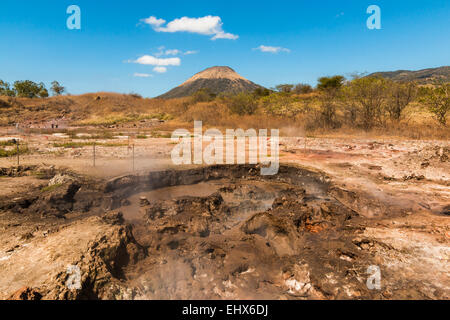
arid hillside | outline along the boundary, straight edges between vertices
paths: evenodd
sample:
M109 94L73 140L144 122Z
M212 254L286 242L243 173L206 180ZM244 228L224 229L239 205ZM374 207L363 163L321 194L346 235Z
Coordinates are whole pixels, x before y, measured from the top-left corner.
M402 70L386 72L379 72L371 74L370 76L379 76L396 81L416 81L422 84L427 84L432 83L436 81L450 82L450 66L444 66L436 68L431 68L420 70L415 71L407 70Z

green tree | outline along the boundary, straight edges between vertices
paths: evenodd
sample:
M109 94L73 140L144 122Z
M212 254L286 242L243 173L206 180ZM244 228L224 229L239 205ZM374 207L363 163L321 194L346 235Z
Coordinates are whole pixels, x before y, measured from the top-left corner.
M271 90L270 90L266 88L260 87L256 89L255 89L253 93L254 95L258 97L262 97L269 96L271 94Z
M420 93L420 101L426 105L428 109L434 116L439 123L445 126L447 123L447 115L450 110L450 83L443 84L439 84L432 88L427 87L421 88Z
M34 82L29 80L24 80L26 81L16 81L14 84L14 89L18 97L34 98L37 97L48 97L48 92L45 87L46 86L42 83L38 84Z
M338 75L331 77L322 77L318 79L318 83L317 88L320 90L336 90L340 89L343 85L345 80L345 77Z
M193 103L202 102L208 102L213 101L216 97L217 95L213 93L210 89L206 88L202 88L192 94L192 99Z
M293 89L293 93L300 94L307 94L312 92L313 90L313 89L310 85L306 84L305 84L299 83L301 84L297 84Z
M304 108L304 104L300 102L300 98L290 95L286 95L276 93L260 99L260 102L264 112L265 113L271 116L284 117L292 118L298 115Z
M369 130L382 121L383 112L387 97L388 82L384 78L370 77L366 77L362 78L358 78L350 82L348 93L348 97L354 105L358 107L358 110L361 116L362 125L365 130Z
M12 97L15 96L15 91L10 88L10 84L7 82L0 80L0 96L8 96Z
M61 86L58 81L53 81L51 84L51 90L53 93L53 95L58 96L64 93L66 89L64 88L66 87Z
M338 103L341 98L341 89L343 86L345 80L346 79L342 76L337 75L332 77L322 77L318 79L318 85L317 87L320 93L320 98L319 96L321 107L320 114L324 127L335 128L339 126L336 117L336 111Z
M278 92L283 93L291 93L293 88L294 88L294 85L290 84L280 84L275 87Z
M236 95L231 97L230 98L228 105L231 113L241 115L251 115L255 113L258 107L258 105L256 100L253 95L245 93L240 93Z
M42 87L39 92L38 95L39 97L43 98L47 98L49 95L48 90L44 87Z

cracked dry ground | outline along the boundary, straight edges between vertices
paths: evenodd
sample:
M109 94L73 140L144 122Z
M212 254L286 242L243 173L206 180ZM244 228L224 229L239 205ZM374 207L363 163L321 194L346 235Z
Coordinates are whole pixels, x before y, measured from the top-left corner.
M181 170L171 170L118 177L107 181L53 168L30 167L4 173L16 177L4 179L32 179L28 190L9 194L1 198L0 298L25 299L449 299L450 281L448 263L450 253L448 213L446 207L438 213L418 205L419 200L395 205L362 189L349 189L324 172L293 165L282 165L278 176L262 177L257 166L237 166L218 166ZM381 290L369 290L366 283L368 266L378 265L381 270ZM67 265L77 265L81 272L81 289L69 289L66 284L69 277Z

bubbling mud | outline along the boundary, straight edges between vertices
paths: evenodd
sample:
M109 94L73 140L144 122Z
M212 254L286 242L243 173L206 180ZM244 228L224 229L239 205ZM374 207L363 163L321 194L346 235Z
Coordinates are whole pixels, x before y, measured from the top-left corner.
M352 261L359 255L350 233L343 230L354 220L358 220L358 215L329 195L330 181L325 175L296 167L282 166L279 175L272 177L260 177L258 167L245 166L216 166L180 171L169 171L147 175L119 177L108 182L106 189L112 194L111 205L133 224L133 232L137 241L147 249L148 257L125 271L129 285L137 290L137 297L145 299L288 299L306 298L319 299L346 294L333 291L336 283L344 283L349 287L348 292L360 294L367 291L364 284L357 280L356 274L350 278L343 270L336 270L336 266L346 262L345 258ZM358 272L364 272L365 266L359 266ZM333 274L331 278L324 278L323 274Z

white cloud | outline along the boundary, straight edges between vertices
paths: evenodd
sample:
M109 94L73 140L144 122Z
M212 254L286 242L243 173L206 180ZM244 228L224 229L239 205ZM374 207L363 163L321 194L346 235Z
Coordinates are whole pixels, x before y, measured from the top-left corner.
M195 50L190 50L185 52L184 51L184 55L191 55L196 54L199 52Z
M210 38L213 40L220 39L228 39L235 40L239 38L237 35L234 35L230 33L220 32L221 33L217 33L214 37Z
M145 19L141 19L141 21L152 26L152 27L157 28L159 27L166 22L164 19L157 19L157 18L153 16L149 16L151 17Z
M165 51L165 55L177 55L181 53L180 50L176 49L170 49Z
M277 47L271 46L260 45L259 47L255 48L254 49L254 50L258 50L262 52L274 53L285 52L290 52L290 50L286 48L281 47Z
M181 62L180 58L176 57L172 58L158 58L153 56L147 55L145 55L140 57L136 60L132 62L144 65L163 66L178 66L182 63Z
M152 76L151 74L141 73L134 73L134 75L132 76L136 77L140 77L145 78L152 77Z
M171 55L176 56L183 53L181 51L177 49L165 49L165 46L162 46L158 47L158 52L153 55L157 57L165 56L169 56Z
M153 16L140 20L145 23L151 25L154 30L158 32L169 32L167 33L184 32L197 33L197 34L213 36L211 40L222 39L238 39L238 36L230 33L226 33L223 29L223 24L221 18L217 16L213 16L209 15L204 17L196 18L182 17L169 22L164 27L163 25L167 22L163 19L159 19Z
M167 68L162 66L158 66L156 67L152 70L158 73L163 73L167 72Z

